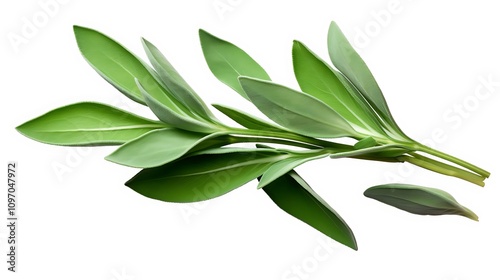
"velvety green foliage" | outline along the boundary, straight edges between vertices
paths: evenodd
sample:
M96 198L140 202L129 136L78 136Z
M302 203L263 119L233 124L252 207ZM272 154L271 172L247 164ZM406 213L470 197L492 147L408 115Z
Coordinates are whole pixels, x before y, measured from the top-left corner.
M174 128L156 130L146 134L123 145L111 154L106 157L110 161L127 166L141 168L149 168L163 165L177 159L187 153L201 143L207 140L212 139L222 134L220 133L214 133L209 135L182 130Z
M395 124L390 112L383 94L373 76L373 75L363 60L350 44L336 23L332 22L329 29L328 36L328 48L331 59L335 67L345 75L349 80L370 103L384 119L392 124Z
M272 150L253 150L236 152L229 149L228 152L203 154L187 157L160 167L143 170L125 184L142 195L159 200L171 202L193 202L205 200L217 197L235 189L259 176L274 162L286 158L288 155Z
M270 78L264 69L252 58L243 50L231 43L216 37L205 31L200 29L199 33L202 50L209 68L218 79L233 89L246 99L248 99L247 95L241 87L238 78L241 76L245 76L257 78L265 80L270 80Z
M185 106L200 116L208 120L212 120L216 118L211 113L202 100L180 75L160 51L151 43L143 38L143 45L150 61L156 71L164 84L168 89L171 94Z
M196 132L211 132L215 131L213 124L204 122L196 119L186 114L181 110L173 103L168 103L166 104L161 102L152 95L150 93L149 89L144 88L137 79L138 87L143 95L147 105L160 120L164 122L172 125L178 128Z
M258 109L275 122L289 129L311 137L318 137L333 138L345 136L353 136L357 135L349 123L336 112L320 100L309 95L271 82L245 77L241 77L240 82L246 93Z
M101 145L119 145L131 140L153 130L164 128L169 126L159 122L150 120L116 108L103 104L88 102L84 102L65 106L51 111L41 116L31 120L15 128L22 134L32 139L48 144L74 146Z
M357 251L357 244L353 233L349 227L336 211L331 208L296 172L292 171L273 181L263 188L269 197L282 209L289 214L306 223L333 239Z
M365 196L372 198L384 203L414 214L425 215L460 215L477 221L478 219L477 215L467 208L461 205L449 194L439 189L418 186L406 184L387 184L369 188L364 193Z
M353 126L364 131L372 132L378 135L384 135L383 129L373 117L371 111L366 109L363 103L361 103L345 88L344 84L340 81L335 72L330 66L300 42L295 41L293 45L293 62L295 75L300 86L303 91L319 99L333 109Z
M353 233L346 222L293 170L306 162L326 157L334 159L345 158L392 162L407 162L438 173L455 177L483 186L489 172L465 161L423 145L406 136L393 119L381 90L368 67L333 21L328 32L328 48L333 67L297 40L293 44L293 69L301 91L271 82L268 74L258 63L239 47L201 30L199 34L204 57L212 73L222 82L255 105L271 121L266 121L240 110L223 105L212 106L244 128L235 128L224 124L215 117L200 97L175 69L156 46L143 38L142 43L152 67L105 34L88 28L75 26L74 31L78 46L83 56L100 75L129 98L147 106L160 121L150 120L104 104L85 102L58 108L17 127L18 131L29 138L49 144L74 146L87 145L122 145L106 158L118 164L144 169L126 183L131 189L149 198L170 202L196 202L221 196L257 178L258 184L276 204L286 212L335 240L355 250L357 246ZM424 215L456 214L477 220L477 215L458 203L452 196L440 190L410 185L390 184L369 188L364 195L409 212ZM337 166L329 172L329 186L337 187L334 178L343 169ZM257 148L241 147L242 143L255 143ZM352 139L340 139L341 143L331 140L343 137Z
M155 80L147 66L143 64L139 58L138 58L117 42L105 35L95 30L86 27L74 26L74 31L78 46L82 54L90 65L106 80L131 99L140 103L145 104L144 100L141 93L135 83L135 79L139 79L143 83L147 82L151 83L161 91L160 86L154 82Z

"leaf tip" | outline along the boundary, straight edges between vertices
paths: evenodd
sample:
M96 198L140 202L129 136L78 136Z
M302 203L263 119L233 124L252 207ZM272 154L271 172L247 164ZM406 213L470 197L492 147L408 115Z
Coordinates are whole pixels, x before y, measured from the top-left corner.
M73 31L76 33L80 31L81 30L88 29L82 26L77 25L73 25Z
M298 40L293 40L293 46L300 46L301 44L302 43Z
M464 208L464 212L463 214L465 215L462 215L474 221L479 222L479 218L477 214L476 214L471 210L465 207L462 208Z
M356 251L358 251L358 247L357 243L355 239L353 239L353 243L347 246L350 248Z
M152 44L148 41L148 40L143 37L140 37L141 43L142 43L144 47L146 47Z
M268 183L261 183L265 181L259 180L259 182L257 186L257 190L263 189L267 184Z
M199 37L203 44L204 39L214 38L216 36L214 36L205 30L200 28L198 31Z

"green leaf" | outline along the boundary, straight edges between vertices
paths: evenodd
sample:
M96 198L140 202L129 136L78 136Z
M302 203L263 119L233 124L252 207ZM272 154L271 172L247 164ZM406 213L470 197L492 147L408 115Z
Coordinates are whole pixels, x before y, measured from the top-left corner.
M199 144L222 134L218 133L214 133L209 135L172 128L152 131L119 147L116 151L106 157L107 160L130 167L149 168L160 166L175 160L179 158L187 153Z
M219 80L233 89L246 99L248 99L248 97L242 88L238 80L238 76L247 76L266 80L270 80L270 78L266 72L257 62L241 49L231 43L216 37L205 31L200 29L199 32L200 41L205 59L211 71Z
M137 80L138 86L142 93L148 106L159 119L163 122L178 128L184 129L190 131L206 133L213 132L217 129L211 124L199 121L183 113L181 110L175 109L175 104L171 103L171 107L165 105L159 101L154 97L150 94L149 90L144 88L142 84Z
M247 77L240 77L240 82L243 88L251 100L258 109L275 122L284 127L306 136L332 138L346 136L358 136L348 122L326 104L316 98L304 93L267 81L255 79Z
M239 124L249 129L261 130L274 131L283 131L283 129L251 115L237 109L217 104L212 104L215 108Z
M169 202L192 202L206 200L220 196L239 187L261 175L272 163L287 157L287 155L273 150L264 150L260 149L250 150L246 152L218 149L219 152L197 155L184 158L159 167L143 170L125 184L146 197Z
M156 87L158 92L161 92L161 87L156 82L147 66L138 58L117 42L105 35L95 30L78 26L74 26L74 32L78 46L82 54L89 64L106 80L124 94L131 99L142 104L146 104L134 80L137 78L142 83L149 83Z
M157 72L164 84L168 89L170 93L186 107L190 109L200 116L208 120L215 120L215 118L205 104L197 94L180 75L159 50L150 42L143 38L142 40L144 48L151 63Z
M16 128L20 133L34 140L49 144L73 146L98 145L119 145L131 140L153 130L167 127L167 125L141 117L131 113L103 104L88 102L82 102L58 108L25 123Z
M275 180L284 175L295 168L309 161L319 159L327 156L328 154L324 152L320 152L312 150L302 153L295 153L290 157L277 162L270 166L268 170L267 169L260 180L259 179L258 189L262 188L271 183Z
M292 171L287 174L280 177L263 188L269 197L284 211L298 219L304 222L333 239L357 251L357 244L353 233L349 227L336 211L334 211L296 172Z
M359 141L354 145L354 149L362 149L377 146L378 144L376 140L373 137L369 136Z
M406 184L388 184L371 187L364 192L365 196L414 214L425 215L460 215L471 219L477 221L478 219L477 215L467 208L461 205L449 194L439 189L418 186Z
M383 130L375 118L370 113L371 109L368 110L347 90L337 76L334 70L309 49L300 42L294 40L293 49L293 61L295 76L302 90L303 91L317 98L322 101L333 109L353 125L356 130L363 132L369 131L378 135L384 135Z
M395 130L400 134L404 135L397 125L392 116L382 92L377 83L373 75L363 60L348 41L336 23L332 22L329 29L328 36L328 47L330 58L335 67L343 73L347 78L385 121Z

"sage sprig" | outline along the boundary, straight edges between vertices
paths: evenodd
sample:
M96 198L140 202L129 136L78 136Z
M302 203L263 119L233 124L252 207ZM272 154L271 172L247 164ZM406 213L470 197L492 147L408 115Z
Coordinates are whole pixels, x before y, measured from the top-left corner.
M259 181L258 186L283 210L337 241L356 250L358 245L350 228L337 212L320 197L294 170L298 166L312 160L328 157L335 159L348 158L400 163L407 162L438 173L462 179L481 186L490 173L465 161L423 145L409 138L396 123L379 86L365 63L344 36L336 23L332 22L328 34L328 49L332 65L322 59L300 41L294 41L292 46L293 68L300 90L275 83L260 65L242 49L203 30L199 32L202 50L209 68L216 77L259 109L270 120L263 120L238 109L219 104L212 106L242 127L229 126L217 119L200 97L150 41L141 39L150 65L109 37L93 29L75 26L74 31L79 49L90 65L107 81L130 99L150 108L159 120L150 120L104 104L85 102L58 108L17 127L17 131L30 138L48 144L72 146L95 145L115 145L120 147L105 158L111 162L143 169L125 184L146 197L169 202L192 202L210 199L223 195L255 179ZM470 210L461 205L450 195L440 190L410 185L390 184L370 188L365 192L366 196L415 214L428 215L458 214L477 221L477 216ZM347 137L357 140L354 145L341 144L331 139ZM256 143L255 148L238 148L238 143Z

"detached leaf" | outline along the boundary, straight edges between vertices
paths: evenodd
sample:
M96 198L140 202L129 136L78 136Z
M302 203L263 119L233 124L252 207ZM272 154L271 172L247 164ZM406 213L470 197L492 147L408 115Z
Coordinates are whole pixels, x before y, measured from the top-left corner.
M22 134L34 140L49 144L73 146L100 145L119 145L131 140L153 130L168 127L167 125L135 115L131 113L103 104L88 102L82 102L58 108L25 123L15 128Z
M169 202L193 202L205 200L220 196L239 187L261 175L273 162L286 158L286 154L271 150L254 149L246 152L229 149L217 149L220 151L207 154L193 155L159 167L143 170L125 184L146 197Z
M298 41L294 41L293 46L293 63L295 75L301 89L305 92L317 98L322 101L333 109L354 126L357 130L361 129L362 132L374 132L380 135L384 135L383 130L375 118L371 115L371 109L367 109L344 86L333 69L310 50L305 45Z
M145 50L151 63L157 72L163 82L168 89L170 93L186 107L192 110L200 116L208 120L215 120L215 118L202 100L180 75L159 50L150 42L143 38L142 41Z
M264 69L252 58L248 54L238 47L229 42L222 40L201 29L199 31L200 40L204 56L210 70L219 80L233 89L246 99L249 99L239 83L238 78L240 76L246 76L253 77L265 80L270 80L270 78Z
M335 67L344 75L354 87L356 91L363 96L376 111L379 116L389 125L391 130L397 133L401 140L407 140L408 138L397 124L391 114L384 96L373 75L363 60L348 41L336 23L332 22L329 29L328 36L328 47L330 58Z
M163 165L179 158L194 148L199 144L205 141L221 135L221 133L214 133L209 135L171 128L152 131L119 147L116 151L106 157L107 160L127 166L141 168L151 168Z
M333 239L357 251L357 244L353 232L336 211L334 211L296 172L292 171L287 174L280 177L263 188L267 195L284 211L298 219L304 222Z
M425 215L460 215L471 219L477 221L478 219L477 215L467 208L461 205L448 193L439 189L418 186L405 184L387 184L369 188L363 193L367 197L372 198L384 203L414 214Z
M240 82L243 88L255 106L269 118L286 128L307 136L331 138L346 136L356 136L357 134L346 120L327 105L321 101L309 95L271 82L245 77L240 77Z
M223 105L216 104L212 104L215 108L236 122L244 127L251 129L262 130L279 131L283 131L283 129L251 115L237 109L228 107Z
M184 129L190 131L206 133L215 131L216 129L212 124L206 123L193 118L185 113L177 107L175 103L169 103L170 106L166 106L151 95L148 89L144 88L142 84L137 80L138 86L142 93L148 106L159 119L163 122L178 128Z

